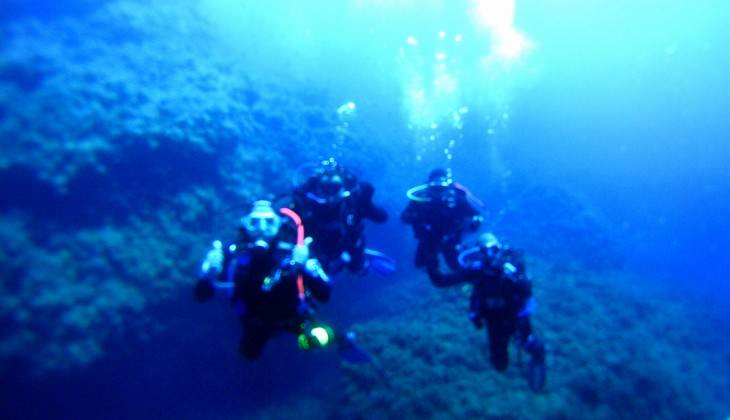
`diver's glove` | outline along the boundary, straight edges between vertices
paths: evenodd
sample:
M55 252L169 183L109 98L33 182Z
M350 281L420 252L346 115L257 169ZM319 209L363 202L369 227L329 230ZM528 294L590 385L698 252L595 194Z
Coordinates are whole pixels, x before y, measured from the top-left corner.
M291 257L291 264L296 265L300 267L304 267L309 259L310 252L309 250L309 246L312 242L312 237L306 237L304 243L305 244L298 244L293 247Z
M198 278L212 280L222 271L224 258L222 241L214 240L212 245L201 265Z
M198 281L194 288L194 295L197 301L204 302L211 299L214 294L214 287L213 283L218 275L222 270L224 256L223 253L223 246L221 241L217 240L212 243L212 247L208 252L200 267L198 277Z
M309 258L309 250L308 246L304 245L295 245L292 251L292 263L304 265Z

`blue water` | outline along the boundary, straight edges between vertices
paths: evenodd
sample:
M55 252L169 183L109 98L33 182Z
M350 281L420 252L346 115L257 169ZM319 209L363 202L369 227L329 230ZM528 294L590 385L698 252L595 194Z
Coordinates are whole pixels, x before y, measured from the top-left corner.
M210 240L232 233L239 209L261 194L288 192L297 168L333 155L376 187L376 200L391 214L388 224L367 226L367 243L398 260L394 277L337 277L332 301L320 313L340 326L377 330L377 349L389 341L388 326L408 324L423 302L433 298L437 330L459 293L434 298L424 275L411 267L415 242L397 217L408 202L403 192L424 180L432 167L450 167L458 180L484 201L485 225L527 251L538 267L553 264L551 286L536 289L547 297L539 312L546 335L556 337L605 321L602 310L585 309L575 321L556 297L611 307L602 296L626 296L613 311L638 314L618 333L628 350L639 341L667 360L652 372L663 375L651 398L668 403L646 413L592 389L619 377L624 381L603 388L642 387L644 376L597 361L595 385L583 386L556 342L555 380L543 396L521 395L533 404L514 418L671 417L659 408L671 403L700 417L730 415L727 402L714 397L730 391L729 376L730 348L726 344L730 267L730 56L726 51L730 5L720 1L527 1L367 0L255 3L220 0L140 2L34 1L10 0L0 13L0 179L1 270L0 341L0 407L12 418L267 418L355 415L361 418L423 417L419 403L437 418L440 412L423 397L403 395L403 406L377 404L378 386L362 398L363 376L342 367L333 352L303 353L285 336L270 342L261 361L247 364L235 353L240 327L223 299L197 306L189 295L196 267ZM677 333L637 338L621 331L675 324ZM605 278L605 290L588 281L583 287L560 276L578 266L583 277ZM602 354L601 345L584 338L576 352ZM643 303L668 307L666 315L645 314ZM464 390L441 377L443 394ZM569 320L581 325L552 326L550 319ZM577 401L595 412L570 411ZM478 416L505 415L498 406ZM484 381L495 384L484 360ZM406 377L390 385L401 393ZM690 390L689 402L672 397ZM595 341L605 340L604 331L595 331ZM352 100L355 112L339 108ZM422 388L439 390L437 380Z

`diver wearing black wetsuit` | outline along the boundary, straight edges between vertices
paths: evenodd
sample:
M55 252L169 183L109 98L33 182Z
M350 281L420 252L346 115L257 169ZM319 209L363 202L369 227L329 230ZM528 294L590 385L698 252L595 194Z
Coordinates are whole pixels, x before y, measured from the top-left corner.
M248 359L255 359L260 356L268 339L278 332L288 332L298 335L299 345L304 348L326 345L333 335L329 327L318 325L314 320L314 301L326 302L330 295L330 282L316 259L309 258L309 250L305 244L296 245L283 239L296 237L292 227L273 210L270 203L264 200L255 202L252 212L243 219L243 227L240 240L224 248L220 242L216 242L203 263L200 276L195 288L195 295L200 302L211 298L215 289L227 289L243 326L243 333L238 351Z
M313 239L312 250L317 256L328 273L335 274L345 268L354 273L362 273L367 267L367 259L365 253L366 245L364 231L365 227L364 220L368 219L376 223L385 223L388 218L386 211L373 203L374 188L371 183L358 180L351 172L345 169L333 159L324 161L316 173L294 189L293 195L294 209L300 214L309 234Z
M429 275L444 283L453 284L468 282L473 284L470 306L469 318L478 330L486 324L491 365L500 372L507 369L509 359L508 350L510 341L513 337L518 345L532 356L529 367L529 380L531 388L539 391L545 384L545 349L543 344L533 333L529 317L535 305L532 295L531 283L525 271L524 260L521 253L499 243L496 237L490 233L482 234L477 245L460 253L459 260L461 268L458 272L450 274L442 274L437 267L429 267Z
M449 171L441 169L435 169L429 174L428 183L411 189L408 194L410 201L408 205L401 215L401 222L412 225L414 235L418 241L415 259L415 264L419 269L438 266L438 253L442 254L448 266L453 270L459 270L458 256L463 233L467 231L476 231L481 224L482 218L478 211L469 202L466 191L453 181ZM437 286L447 286L448 284L432 278L432 282Z

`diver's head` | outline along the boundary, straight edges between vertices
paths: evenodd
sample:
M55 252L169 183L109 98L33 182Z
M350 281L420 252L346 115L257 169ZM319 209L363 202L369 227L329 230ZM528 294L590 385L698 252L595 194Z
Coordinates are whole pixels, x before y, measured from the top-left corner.
M337 201L342 198L345 190L344 185L344 181L341 175L336 173L324 173L318 180L316 187L316 192L318 196L329 202Z
M281 218L274 210L270 201L262 200L254 201L251 211L241 219L242 227L250 238L254 241L263 241L265 244L278 234L281 224Z
M452 174L450 169L436 168L429 173L428 179L428 183L432 185L448 186L452 184L453 182Z
M336 162L333 157L323 161L321 167L318 171L314 187L314 193L321 204L335 204L339 202L350 194L346 187L346 179L347 175L342 167Z
M490 232L486 232L479 236L479 245L485 252L487 256L492 257L496 256L500 251L502 249L502 245L498 239L494 234Z

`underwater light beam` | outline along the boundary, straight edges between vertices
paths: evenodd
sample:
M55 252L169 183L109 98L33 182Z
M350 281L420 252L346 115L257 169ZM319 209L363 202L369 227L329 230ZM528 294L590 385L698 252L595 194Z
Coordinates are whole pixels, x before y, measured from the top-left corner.
M491 55L508 60L513 60L519 58L531 45L525 36L515 29L514 25L515 7L515 0L474 0L474 17L477 23L485 28L490 32L493 42Z

